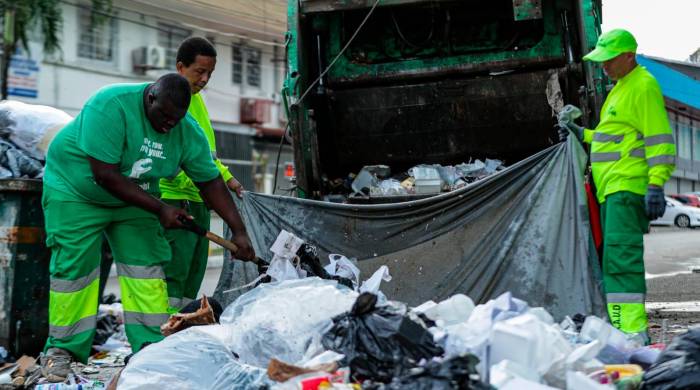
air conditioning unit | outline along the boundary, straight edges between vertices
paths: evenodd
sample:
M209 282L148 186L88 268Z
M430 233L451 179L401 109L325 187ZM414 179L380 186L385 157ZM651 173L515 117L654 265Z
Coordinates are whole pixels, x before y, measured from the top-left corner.
M143 74L146 70L163 69L166 65L166 51L164 47L153 45L149 45L134 49L132 52L132 63L134 72Z
M266 123L270 121L270 107L272 103L270 100L250 98L242 98L240 101L240 122L244 124L256 124L258 125Z

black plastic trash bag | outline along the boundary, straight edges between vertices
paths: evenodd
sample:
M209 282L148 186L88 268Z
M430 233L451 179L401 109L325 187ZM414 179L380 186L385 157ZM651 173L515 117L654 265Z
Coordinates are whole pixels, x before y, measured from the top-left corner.
M700 328L690 329L685 335L677 336L667 348L659 357L657 361L648 369L644 375L641 390L669 390L692 389L700 389Z
M296 253L300 260L300 265L303 270L307 272L307 277L317 276L322 279L335 280L340 284L354 290L354 287L351 280L337 275L331 275L324 269L318 256L318 251L316 247L304 242Z
M368 390L450 390L463 389L482 390L490 389L490 386L478 380L478 374L476 368L479 360L476 356L467 354L440 361L430 361L423 365L412 369L404 376L394 378L390 384L376 384L365 382L362 388Z
M334 317L332 328L324 334L321 341L325 348L346 355L342 364L350 367L353 379L358 380L368 379L385 383L390 382L393 377L401 375L417 365L422 358L427 360L443 354L443 349L434 343L432 335L424 328L406 316L405 309L391 305L377 306L377 296L370 293L363 293L357 299L351 311Z
M96 325L96 332L93 341L93 345L102 345L115 333L119 330L119 322L116 316L109 314L105 314L98 317Z

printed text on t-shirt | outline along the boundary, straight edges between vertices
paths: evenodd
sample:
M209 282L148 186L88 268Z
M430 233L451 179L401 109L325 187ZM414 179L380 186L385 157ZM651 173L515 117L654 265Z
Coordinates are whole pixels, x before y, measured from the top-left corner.
M162 159L168 159L164 154L163 147L162 143L152 141L147 138L144 138L144 144L141 146L140 151L145 153L147 157L152 157Z

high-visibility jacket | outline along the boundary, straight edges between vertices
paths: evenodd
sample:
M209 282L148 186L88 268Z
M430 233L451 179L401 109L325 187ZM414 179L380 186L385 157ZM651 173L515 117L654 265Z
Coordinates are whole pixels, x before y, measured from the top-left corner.
M216 147L214 130L211 124L210 118L202 97L200 93L192 95L188 113L193 116L201 128L209 144L213 159L215 164L221 173L222 179L226 182L233 177L226 166L216 157ZM197 202L202 202L198 189L191 179L181 170L174 179L160 179L160 186L161 198L167 199L186 200Z
M599 202L603 203L608 195L622 191L627 191L645 196L648 185L662 186L668 180L675 168L676 149L661 90L656 80L643 66L638 66L617 82L609 94L602 108L600 122L594 130L584 129L584 142L591 144L591 165Z

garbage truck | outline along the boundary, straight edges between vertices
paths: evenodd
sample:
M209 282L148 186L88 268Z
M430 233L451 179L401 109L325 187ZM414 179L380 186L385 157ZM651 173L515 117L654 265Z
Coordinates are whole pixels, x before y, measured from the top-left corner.
M287 46L288 71L283 92L295 156L297 196L321 200L335 191L338 182L367 165L383 164L398 172L419 164L456 164L471 159L488 157L514 163L557 142L554 110L563 102L576 104L584 110L583 123L593 124L604 98L606 80L600 68L581 60L582 55L593 48L600 32L601 18L601 0L596 0L289 0Z
M331 259L335 253L355 258L363 276L387 265L391 275L381 287L389 298L415 304L431 299L440 300L461 292L477 302L485 302L507 291L547 310L558 318L578 312L604 315L598 259L592 238L584 184L586 152L578 142L560 143L555 129L556 113L568 102L583 108L583 124L594 125L608 85L600 68L580 60L593 47L600 33L601 3L597 0L292 0L288 1L287 72L282 97L288 113L288 132L295 154L297 198L248 193L240 206L257 253L268 258L271 246L282 229L316 246L320 259ZM445 167L484 158L504 160L508 168L473 183L434 195L413 193L371 201L348 191L370 166L391 176L422 164ZM230 302L259 276L254 265L226 265L217 288L217 297ZM269 268L291 270L291 266Z

